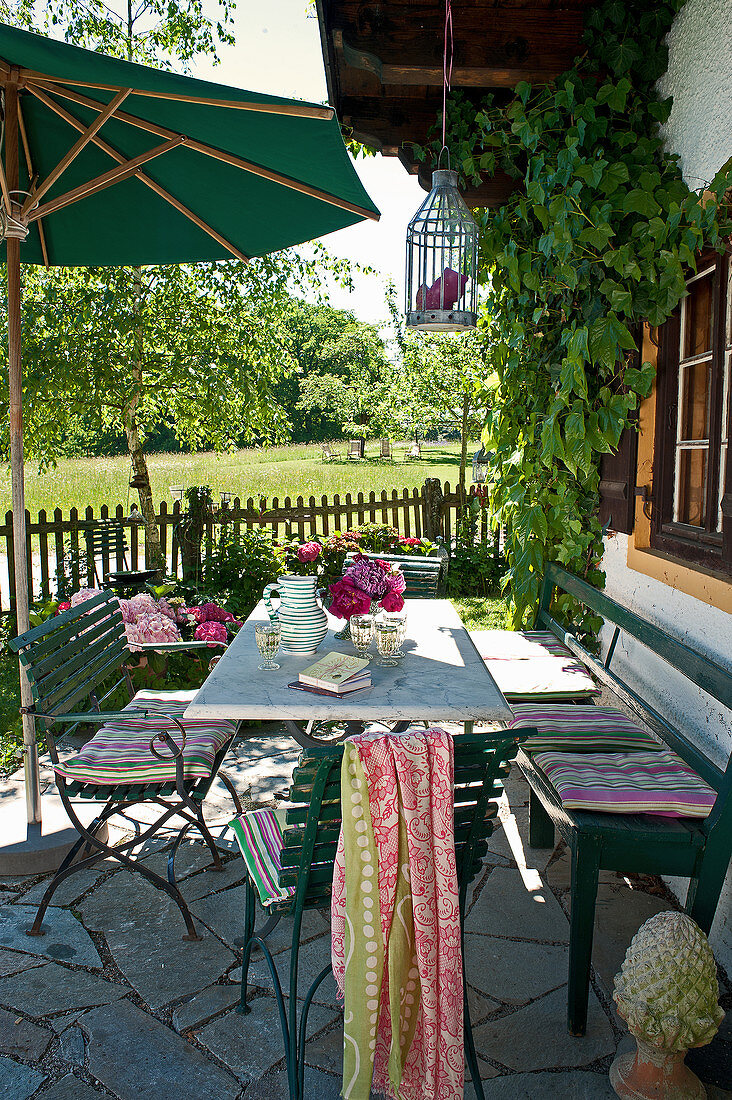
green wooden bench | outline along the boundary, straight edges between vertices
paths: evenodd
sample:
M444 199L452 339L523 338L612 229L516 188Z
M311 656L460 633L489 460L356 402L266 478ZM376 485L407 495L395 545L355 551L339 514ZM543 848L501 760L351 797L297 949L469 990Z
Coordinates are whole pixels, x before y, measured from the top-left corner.
M406 581L405 598L420 599L436 598L444 593L447 562L444 558L419 555L405 555L368 552L364 556L398 565L401 569ZM353 556L348 555L347 565Z
M186 939L199 939L189 910L175 883L175 858L182 839L192 826L201 833L217 869L223 869L216 845L203 817L203 803L218 773L228 790L239 813L242 807L230 780L218 771L236 731L236 723L192 723L182 718L190 693L143 691L135 696L127 665L131 657L117 598L107 590L10 641L11 650L18 652L32 689L33 705L29 710L40 726L53 764L59 796L80 837L55 874L42 899L29 935L43 935L43 917L59 884L71 875L108 857L141 874L175 901L186 923ZM100 830L112 816L142 803L157 805L162 812L152 824L143 826L135 837L112 847L100 839ZM167 881L131 855L176 816L183 823L169 855ZM77 728L101 727L75 757L59 757L58 741ZM95 819L88 827L80 820L72 799L102 803ZM102 710L107 701L115 702L121 693L124 703L134 699L134 705L120 710ZM56 725L68 726L57 736Z
M298 963L302 917L305 909L330 909L334 860L341 822L341 769L343 744L305 749L295 770L289 796L281 857L280 886L294 888L294 895L266 906L269 914L293 915L288 1000L286 1004L281 982L264 936L254 933L259 894L247 875L243 938L238 941L244 948L239 1013L247 1014L248 973L252 948L257 944L262 948L272 976L286 1053L290 1100L304 1100L304 1058L308 1012L316 991L332 969L325 966L307 991L298 1022ZM455 739L454 778L455 808L455 843L461 926L465 915L468 887L479 872L488 849L487 842L492 833L505 776L517 747L517 738L505 730L494 733L464 735ZM485 1100L474 1046L467 999L467 988L464 984L465 1040L466 1058L478 1100Z
M549 564L544 578L535 628L552 631L613 693L717 794L711 814L703 819L565 809L553 784L527 751L520 750L516 762L530 785L529 843L533 847L553 847L556 828L568 845L571 862L571 915L569 965L568 1024L571 1034L582 1035L585 1031L595 908L600 870L687 877L691 879L684 908L706 933L710 930L732 851L732 758L721 768L677 726L661 714L618 672L614 660L621 637L634 639L686 677L690 688L699 688L724 707L732 708L732 671L698 653L657 626L645 620L555 564ZM567 594L602 618L613 630L604 660L592 654L573 632L561 626L553 612L556 594Z

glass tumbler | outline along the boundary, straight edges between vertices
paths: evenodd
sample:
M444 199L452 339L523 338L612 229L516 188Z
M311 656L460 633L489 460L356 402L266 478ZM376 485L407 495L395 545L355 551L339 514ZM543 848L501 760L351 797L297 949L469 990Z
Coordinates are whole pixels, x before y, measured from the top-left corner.
M263 659L263 663L258 666L259 670L268 671L277 670L280 666L272 659L277 655L280 645L280 624L276 622L255 623L255 638L258 649Z
M362 659L371 660L371 655L368 651L374 635L374 619L372 615L368 614L351 616L349 622L351 641L358 654Z
M400 636L398 624L379 619L376 624L376 644L380 659L379 663L383 666L393 666L398 664L398 659L396 655L400 646Z
M382 621L386 623L392 623L396 626L398 634L398 647L393 656L398 659L404 658L405 654L401 647L406 637L407 623L407 618L406 611L398 612L383 612L381 616Z

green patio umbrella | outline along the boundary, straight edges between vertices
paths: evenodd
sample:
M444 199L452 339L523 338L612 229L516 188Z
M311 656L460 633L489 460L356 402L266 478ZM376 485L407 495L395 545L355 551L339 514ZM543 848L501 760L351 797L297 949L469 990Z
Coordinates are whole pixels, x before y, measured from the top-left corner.
M11 471L13 497L16 605L19 632L29 628L23 466L20 295L20 261L50 266L143 265L254 257L315 238L379 214L364 190L349 159L332 108L227 87L137 65L0 25L0 82L2 86L4 165L0 165L0 234L5 240L7 261ZM28 828L40 833L41 813L37 756L32 721L24 714L24 742ZM21 706L30 705L29 687L21 673Z

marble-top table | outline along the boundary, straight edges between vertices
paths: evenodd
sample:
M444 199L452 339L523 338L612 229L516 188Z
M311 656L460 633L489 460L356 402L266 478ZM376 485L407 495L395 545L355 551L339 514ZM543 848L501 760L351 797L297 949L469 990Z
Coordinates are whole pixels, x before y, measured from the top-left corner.
M350 641L334 639L334 631L341 629L344 623L329 616L329 629L315 656L291 654L281 648L275 660L281 665L278 671L258 671L261 658L254 639L254 624L268 619L263 603L258 604L208 677L186 711L186 717L283 721L301 745L319 743L306 731L309 722L338 722L357 723L381 722L390 724L416 721L507 722L513 713L491 676L451 602L443 599L407 600L407 637L402 647L406 655L396 667L381 667L376 656L371 660L372 687L338 699L289 688L287 683L297 680L299 672L330 650L355 653Z

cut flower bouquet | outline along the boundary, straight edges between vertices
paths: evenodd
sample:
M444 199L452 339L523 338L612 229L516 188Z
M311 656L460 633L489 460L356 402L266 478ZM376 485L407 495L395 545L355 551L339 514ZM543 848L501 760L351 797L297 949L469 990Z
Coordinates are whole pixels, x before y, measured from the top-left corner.
M399 567L378 559L369 558L362 554L356 554L352 562L347 568L342 578L328 586L332 599L329 610L335 617L349 619L352 615L363 614L380 607L389 612L400 612L404 605L403 594L407 583Z

